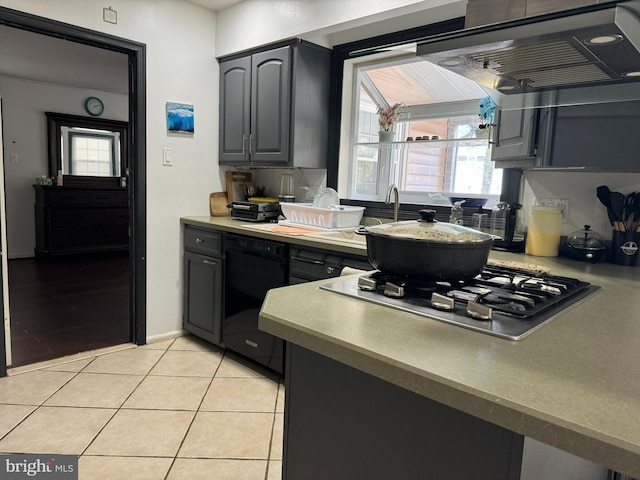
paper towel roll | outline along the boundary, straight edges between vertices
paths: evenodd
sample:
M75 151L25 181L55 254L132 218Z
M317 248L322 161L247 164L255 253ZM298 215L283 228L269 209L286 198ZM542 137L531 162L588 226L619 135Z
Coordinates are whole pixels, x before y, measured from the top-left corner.
M340 276L344 276L348 275L365 273L367 271L348 267L344 267L341 272Z

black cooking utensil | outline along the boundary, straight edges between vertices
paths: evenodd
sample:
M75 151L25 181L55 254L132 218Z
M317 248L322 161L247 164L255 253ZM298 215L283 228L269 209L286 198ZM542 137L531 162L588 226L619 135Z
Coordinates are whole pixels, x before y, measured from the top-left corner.
M618 192L610 192L611 209L615 218L615 230L625 231L625 227L623 222L624 218L624 213L625 197L622 193Z
M623 213L625 226L627 231L635 231L638 227L640 219L640 194L633 192L625 197L624 209Z
M613 212L611 208L611 200L610 196L611 194L609 187L603 185L597 187L596 192L597 197L601 202L607 209L607 213L611 226L615 225L616 219Z

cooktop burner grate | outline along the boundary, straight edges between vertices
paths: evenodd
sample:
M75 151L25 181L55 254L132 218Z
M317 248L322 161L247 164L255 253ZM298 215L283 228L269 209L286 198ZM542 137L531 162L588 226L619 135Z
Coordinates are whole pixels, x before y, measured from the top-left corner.
M321 288L364 300L505 338L519 340L573 305L596 292L600 287L576 279L539 273L535 274L514 268L487 266L475 279L465 282L438 282L412 277L393 276L378 272L322 285Z

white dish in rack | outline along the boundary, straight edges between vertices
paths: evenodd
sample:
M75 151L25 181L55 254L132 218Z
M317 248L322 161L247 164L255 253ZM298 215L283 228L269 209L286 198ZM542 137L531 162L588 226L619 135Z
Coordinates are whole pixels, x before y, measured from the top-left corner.
M322 229L336 229L353 228L358 227L365 209L364 207L350 206L342 206L338 209L334 208L323 208L315 207L311 204L295 203L281 203L280 206L283 214L289 223L304 225Z
M316 195L312 204L313 207L322 208L329 208L330 205L339 205L339 195L334 189L330 188L325 188Z

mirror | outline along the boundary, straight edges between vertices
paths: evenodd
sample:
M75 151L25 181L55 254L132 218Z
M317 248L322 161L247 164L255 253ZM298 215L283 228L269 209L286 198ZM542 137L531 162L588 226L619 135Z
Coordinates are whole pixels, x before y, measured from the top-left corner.
M120 187L120 177L126 176L128 164L127 158L128 123L120 121L46 112L48 137L49 175L53 177L61 170L64 174L64 186L105 187Z

